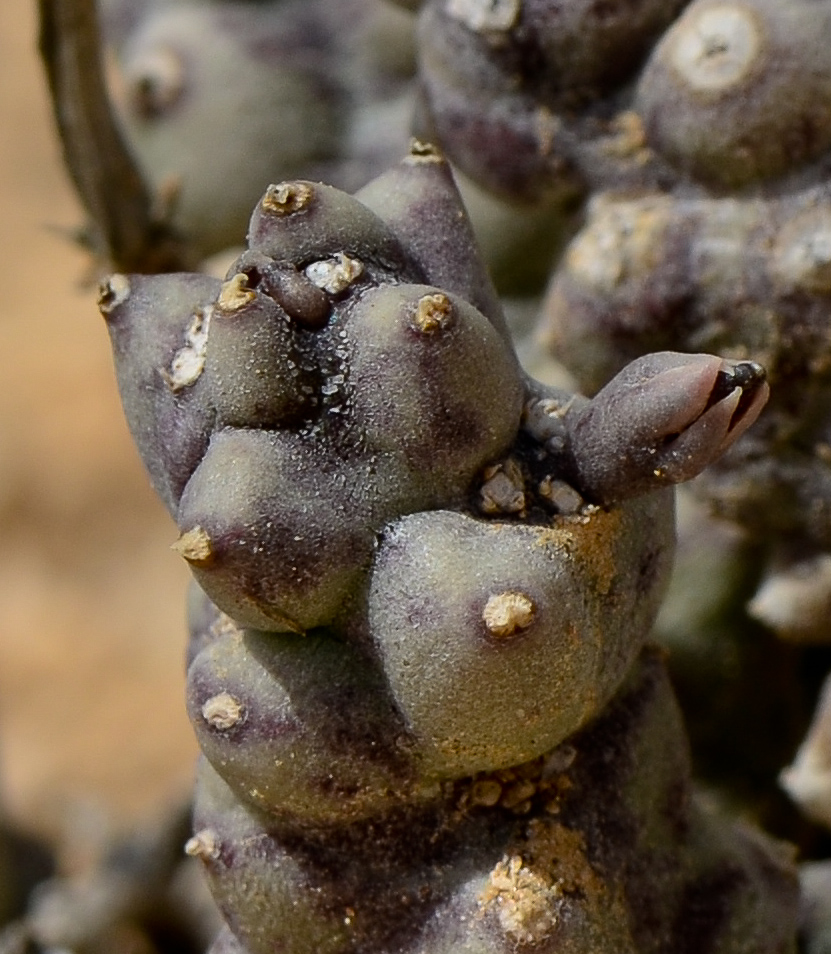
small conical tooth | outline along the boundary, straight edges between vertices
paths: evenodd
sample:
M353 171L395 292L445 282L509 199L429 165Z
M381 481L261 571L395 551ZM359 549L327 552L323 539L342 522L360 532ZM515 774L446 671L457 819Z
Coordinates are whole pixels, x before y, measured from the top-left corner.
M501 304L477 249L476 239L449 165L438 150L430 144L413 140L409 156L368 184L355 195L383 219L393 231L410 259L419 265L428 283L464 298L480 310L503 335L508 336Z
M517 434L524 400L524 381L513 350L481 312L459 297L429 286L400 284L383 286L369 290L348 309L347 324L350 334L350 386L353 416L371 448L394 454L429 488L443 488L442 494L467 493L473 478L487 463L504 454Z
M376 556L369 595L369 625L394 697L407 722L426 769L451 778L513 766L539 756L567 738L601 709L628 671L656 614L672 559L673 507L670 494L650 494L608 512L598 509L581 521L547 526L485 521L444 509L412 514L388 526ZM516 806L526 797L518 792ZM649 565L649 580L641 573Z
M304 274L292 268L276 267L267 274L263 290L272 296L298 325L313 330L319 329L325 326L331 313L331 299Z
M203 649L188 670L187 707L202 753L243 802L282 817L292 814L312 823L329 823L373 814L408 797L434 795L435 784L418 782L407 754L406 729L395 713L381 672L369 663L365 655L323 629L306 635L249 632L227 634ZM337 778L338 786L320 787L320 779Z
M299 181L271 186L255 209L250 222L248 237L249 247L278 261L292 264L303 270L312 263L343 254L364 264L398 272L402 278L413 278L417 275L397 240L383 220L358 199L332 187L317 183ZM275 203L275 195L300 197L286 200L291 213L284 211L285 203Z
M249 288L249 277L240 271L223 284L208 336L206 362L206 376L217 415L217 424L244 427L277 427L293 423L308 410L317 380L314 374L303 371L297 350L293 325L289 317L272 297Z
M207 330L220 281L201 274L168 274L155 276L135 275L113 275L101 288L99 303L110 334L121 398L130 429L155 488L171 512L175 512L181 492L207 446L214 414L203 376Z

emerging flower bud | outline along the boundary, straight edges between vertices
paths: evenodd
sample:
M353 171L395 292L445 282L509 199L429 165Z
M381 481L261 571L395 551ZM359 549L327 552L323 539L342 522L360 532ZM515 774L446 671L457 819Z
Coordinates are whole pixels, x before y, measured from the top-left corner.
M758 416L769 395L763 367L753 362L731 362L709 355L688 355L665 352L646 356L631 363L591 400L568 418L571 440L571 453L577 486L591 501L605 504L643 493L651 489L690 480L723 454Z

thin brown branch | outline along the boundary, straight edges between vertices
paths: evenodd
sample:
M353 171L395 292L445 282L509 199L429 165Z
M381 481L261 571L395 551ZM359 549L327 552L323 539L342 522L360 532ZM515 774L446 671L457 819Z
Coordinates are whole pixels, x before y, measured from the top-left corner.
M46 70L66 165L91 220L95 250L111 267L128 272L159 272L187 269L193 264L184 242L165 224L154 219L152 197L122 137L113 115L104 80L95 0L40 0L40 49Z

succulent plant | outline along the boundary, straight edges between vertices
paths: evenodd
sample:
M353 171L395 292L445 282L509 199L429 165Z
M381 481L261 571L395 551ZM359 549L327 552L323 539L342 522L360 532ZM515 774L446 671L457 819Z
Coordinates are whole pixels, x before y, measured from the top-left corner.
M116 229L99 229L119 269L101 290L126 417L154 485L179 528L174 548L190 565L187 707L201 751L189 854L200 861L225 923L209 954L510 952L701 951L760 954L825 950L827 868L796 864L788 848L713 809L726 793L782 832L769 783L795 746L822 672L801 644L826 639L829 608L828 229L828 10L815 0L645 0L599 3L576 0L304 0L101 0L121 124L157 199L143 231L171 223L188 241L157 258L116 254ZM543 385L519 365L503 293L530 295L568 236L545 298L541 336L585 397L555 368ZM821 825L829 820L827 699L783 784ZM697 792L665 654L648 643L655 620L676 683L694 714L695 762L710 790ZM221 278L184 269L240 237L253 204L245 248ZM697 501L683 494L680 560L673 575L675 485L690 481ZM56 104L62 104L58 46L45 43ZM421 142L380 176L401 148L409 116ZM66 152L93 220L94 193ZM475 249L479 229L499 286ZM522 360L540 366L525 341Z
M202 750L191 853L201 859L228 927L212 951L339 951L513 949L516 944L565 944L570 950L657 949L666 931L684 931L688 918L705 917L713 950L731 951L748 930L747 951L788 950L794 931L795 875L773 846L704 817L691 803L683 737L660 659L643 648L669 578L673 538L672 486L689 479L724 452L757 417L768 395L760 365L706 355L652 354L630 364L591 400L533 381L520 369L448 164L434 148L416 143L408 157L353 196L305 179L270 185L251 216L247 247L222 281L199 275L112 276L101 294L128 421L155 485L179 525L178 549L199 583L190 600L188 709ZM715 880L719 887L697 901L705 916L683 899ZM658 888L663 880L652 928L642 899ZM616 753L619 770L601 769L603 751ZM671 798L679 816L669 823L662 807Z
M810 642L827 640L828 584L822 569L829 546L828 511L831 487L828 482L827 347L826 335L828 198L825 184L828 142L823 138L829 71L812 63L827 28L825 7L798 2L785 8L759 0L695 0L667 30L637 77L630 104L640 119L649 148L672 163L677 180L636 195L615 187L591 198L585 222L554 273L545 302L541 336L590 394L633 358L661 347L687 351L709 350L765 365L775 394L757 430L695 485L712 510L745 528L768 554L748 613L786 637Z
M111 87L124 133L158 199L161 214L167 215L202 257L241 243L250 209L269 182L298 175L321 177L353 190L383 169L406 146L408 109L398 105L413 68L410 16L369 0L342 0L335 5L317 0L222 0L150 0L137 4L120 0L102 0L102 22L116 67Z
M432 131L453 159L473 178L509 195L528 196L571 187L583 192L644 188L674 191L686 184L714 192L787 178L791 187L806 175L821 176L829 145L827 121L831 90L823 56L830 21L825 6L803 0L783 6L767 0L707 0L594 4L583 0L567 4L551 0L427 0L422 4L419 27L419 75L424 107L423 125Z
M587 224L571 244L548 292L545 321L551 345L591 392L641 352L660 347L715 348L724 353L763 362L777 392L755 436L759 443L744 442L743 451L707 485L707 493L721 510L761 536L795 532L823 550L831 539L820 501L828 499L827 470L822 451L828 422L823 410L827 388L826 296L822 278L822 243L829 207L822 187L772 200L704 199L681 200L662 194L633 199L599 198L590 208Z
M376 0L171 0L100 0L100 18L112 65L108 84L124 135L156 197L154 212L185 238L195 261L241 244L250 210L269 182L296 175L325 181L351 193L394 163L407 147L415 104L415 3L395 5ZM500 289L514 295L541 288L572 211L556 196L545 202L524 203L506 202L462 176L459 182L485 258ZM246 163L237 162L239 153L250 156Z
M831 144L827 130L831 95L831 82L823 52L831 27L828 7L800 0L786 6L765 0L695 0L663 36L638 80L634 103L644 122L648 143L684 173L715 188L732 188L789 174L823 155Z
M589 393L640 352L663 346L691 350L712 348L726 354L762 362L768 371L775 395L758 428L695 485L714 512L743 526L766 554L748 611L757 619L791 639L826 642L830 586L824 569L831 543L829 470L826 450L829 427L826 322L827 298L822 286L822 239L828 204L820 187L805 193L766 200L709 199L683 200L655 195L631 200L599 199L592 206L586 227L573 242L550 288L546 305L546 335Z
M538 200L544 196L583 207L574 235L552 271L537 335L539 346L566 367L577 387L593 395L633 360L654 351L712 352L765 367L774 394L757 427L692 484L697 518L684 524L683 556L657 634L670 649L673 674L691 718L698 771L770 821L771 789L780 766L793 756L828 659L809 647L829 644L829 552L828 281L828 115L831 74L822 58L830 20L827 5L800 1L786 6L762 0L707 0L662 4L563 4L553 0L424 0L419 15L420 131L437 139L451 159L482 186L515 199ZM732 523L738 534L727 547L712 517ZM778 806L774 825L795 831ZM691 579L710 582L695 598Z
M795 950L797 886L787 852L761 839L758 834L716 818L691 795L683 732L660 656L651 650L638 662L620 694L595 723L547 756L503 772L484 774L454 787L452 795L431 811L320 832L302 840L281 830L270 815L244 808L207 764L201 766L196 812L200 830L190 848L204 858L210 882L231 924L211 948L211 954L273 951L276 936L288 951L512 951L529 945L544 951L658 951L685 947L723 952Z

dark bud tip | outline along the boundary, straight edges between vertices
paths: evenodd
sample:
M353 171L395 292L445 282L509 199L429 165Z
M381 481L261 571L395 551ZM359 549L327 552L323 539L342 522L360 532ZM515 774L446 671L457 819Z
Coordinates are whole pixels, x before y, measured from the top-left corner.
M765 369L756 362L723 360L719 369L704 412L673 442L676 450L687 444L695 451L692 457L694 472L680 477L681 481L690 479L719 457L756 421L770 394ZM702 455L710 453L711 460L703 460ZM717 444L714 439L720 435L721 439Z
M630 364L569 421L575 482L589 499L605 504L636 496L664 486L690 480L719 458L755 421L766 402L769 392L764 369L754 362L722 360L710 355L686 355L668 352L644 357Z

